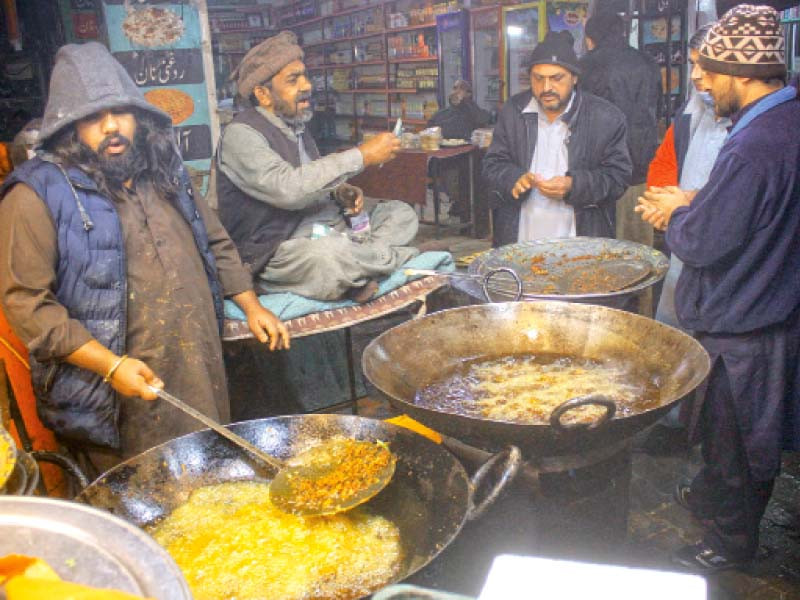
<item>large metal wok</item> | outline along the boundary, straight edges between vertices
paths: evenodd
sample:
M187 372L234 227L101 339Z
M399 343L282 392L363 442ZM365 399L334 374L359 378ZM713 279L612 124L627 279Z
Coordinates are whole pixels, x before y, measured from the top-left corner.
M321 414L287 416L237 423L230 426L233 431L269 454L285 459L322 440L341 435L357 439L386 441L397 457L396 472L390 484L366 505L370 511L386 517L400 528L405 557L401 570L392 582L402 580L426 565L452 541L466 521L478 517L514 475L519 464L519 451L515 449L496 455L470 479L461 464L444 448L406 429L379 421L354 416ZM228 481L267 478L261 466L226 439L208 429L174 439L147 451L113 468L85 489L78 499L116 514L139 526L145 526L158 520L186 501L193 490L202 486ZM498 463L506 457L505 469L483 501L475 505L474 495L493 464Z
M493 277L490 295L493 301L532 300L558 300L605 305L617 308L623 307L630 297L643 291L659 282L666 274L670 262L665 255L649 246L624 240L605 238L573 237L569 238L545 239L517 243L495 248L475 259L469 266L469 273L479 278L491 275L499 270L509 270L516 274L522 288L518 295L516 283L500 276ZM628 286L612 291L556 292L547 290L551 279L558 280L577 266L590 269L594 266L601 266L611 258L649 266L649 272ZM476 282L465 281L457 283L457 287L473 297L484 301L488 290ZM534 263L540 269L539 274L531 271Z
M533 301L477 305L447 310L401 324L383 333L368 345L362 356L363 371L368 379L395 407L436 430L484 448L494 448L507 444L518 445L526 457L574 455L617 444L657 421L675 402L698 386L710 370L709 356L697 341L678 330L641 316L601 306L554 301ZM600 398L570 401L554 410L549 423L532 425L488 420L425 408L413 403L416 391L452 370L464 360L486 357L497 357L526 353L554 353L594 359L612 359L616 357L634 361L641 368L660 379L660 402L657 407L628 416L613 418L613 402ZM588 427L562 424L564 413L584 403L607 406L603 417Z

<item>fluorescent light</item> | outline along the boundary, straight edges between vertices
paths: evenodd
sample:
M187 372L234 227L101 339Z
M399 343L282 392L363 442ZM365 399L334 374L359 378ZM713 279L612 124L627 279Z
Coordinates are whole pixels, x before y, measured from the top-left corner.
M524 32L524 31L522 27L513 25L509 25L508 27L507 25L507 31L508 35L512 37L521 36Z

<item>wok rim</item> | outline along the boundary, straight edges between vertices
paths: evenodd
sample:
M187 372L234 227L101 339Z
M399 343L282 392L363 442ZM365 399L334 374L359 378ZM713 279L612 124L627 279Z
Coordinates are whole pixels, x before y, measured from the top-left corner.
M579 242L585 243L590 240L600 240L604 243L612 242L625 248L638 249L641 253L645 253L651 258L636 257L649 263L653 269L653 273L637 283L621 290L603 293L565 294L548 294L524 291L518 301L531 301L535 300L550 301L567 301L572 302L590 300L599 300L623 297L639 293L655 285L666 277L669 266L669 258L662 252L649 246L626 240L620 240L613 238L599 238L588 236L576 236L568 238L551 238L513 243L491 249L484 254L477 257L468 267L468 272L475 275L484 276L493 269L504 266L511 268L509 264L491 267L487 264L488 260L496 256L503 250L507 251L514 247L542 247L544 252L547 246L558 244L575 244ZM493 295L508 298L513 302L514 294L501 291L492 291ZM486 302L488 303L506 303L505 302Z
M653 323L660 328L673 331L689 338L700 349L704 363L692 379L698 380L689 390L694 390L706 379L711 369L711 359L708 353L697 340L679 329L647 317L623 310L601 305L576 303L563 300L536 300L530 301L495 302L449 308L398 324L375 337L365 348L362 354L362 371L372 386L388 399L395 408L422 413L434 413L441 417L455 417L474 426L488 425L493 426L501 426L518 434L524 434L533 431L557 430L548 423L535 423L525 424L516 422L485 419L419 406L412 401L408 401L386 391L373 380L367 363L371 348L381 346L381 340L396 330L413 327L418 323L438 315L454 314L460 312L488 312L492 310L503 310L507 307L531 305L538 306L544 305L578 307L576 311L598 310L602 312L611 311L625 315L635 321ZM596 430L605 430L610 423L621 422L655 411L665 412L684 397L679 396L669 401L640 412L623 416L619 414L599 425ZM579 435L583 432L588 432L586 428L576 428L568 434L561 433L558 435Z

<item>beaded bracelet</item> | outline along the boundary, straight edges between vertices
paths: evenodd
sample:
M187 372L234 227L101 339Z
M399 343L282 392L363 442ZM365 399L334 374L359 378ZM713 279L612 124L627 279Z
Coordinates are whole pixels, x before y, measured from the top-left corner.
M113 377L115 373L121 364L128 358L127 353L118 358L109 370L103 379L103 383L108 383Z

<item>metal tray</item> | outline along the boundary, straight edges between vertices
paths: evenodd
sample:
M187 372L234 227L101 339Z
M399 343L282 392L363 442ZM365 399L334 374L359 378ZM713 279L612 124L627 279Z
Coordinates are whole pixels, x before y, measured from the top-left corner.
M63 580L96 587L111 588L160 600L191 600L192 596L181 572L168 553L149 536L137 527L106 512L77 503L49 498L9 496L0 498L0 556L12 553L34 556L45 560Z
M469 273L483 277L490 271L501 268L511 268L523 281L523 300L541 299L574 301L593 300L626 296L642 291L655 284L665 276L670 263L665 255L649 246L628 241L606 238L574 237L521 242L497 248L477 257L469 266ZM532 282L532 261L538 258L537 266L555 275L562 273L574 265L573 261L579 257L595 257L598 261L611 256L634 261L644 261L652 267L648 276L629 287L613 292L570 294L546 293L537 288ZM516 290L513 282L507 283L498 276L492 280L492 295L498 301L514 299ZM484 296L479 284L473 284L467 292L476 297Z

